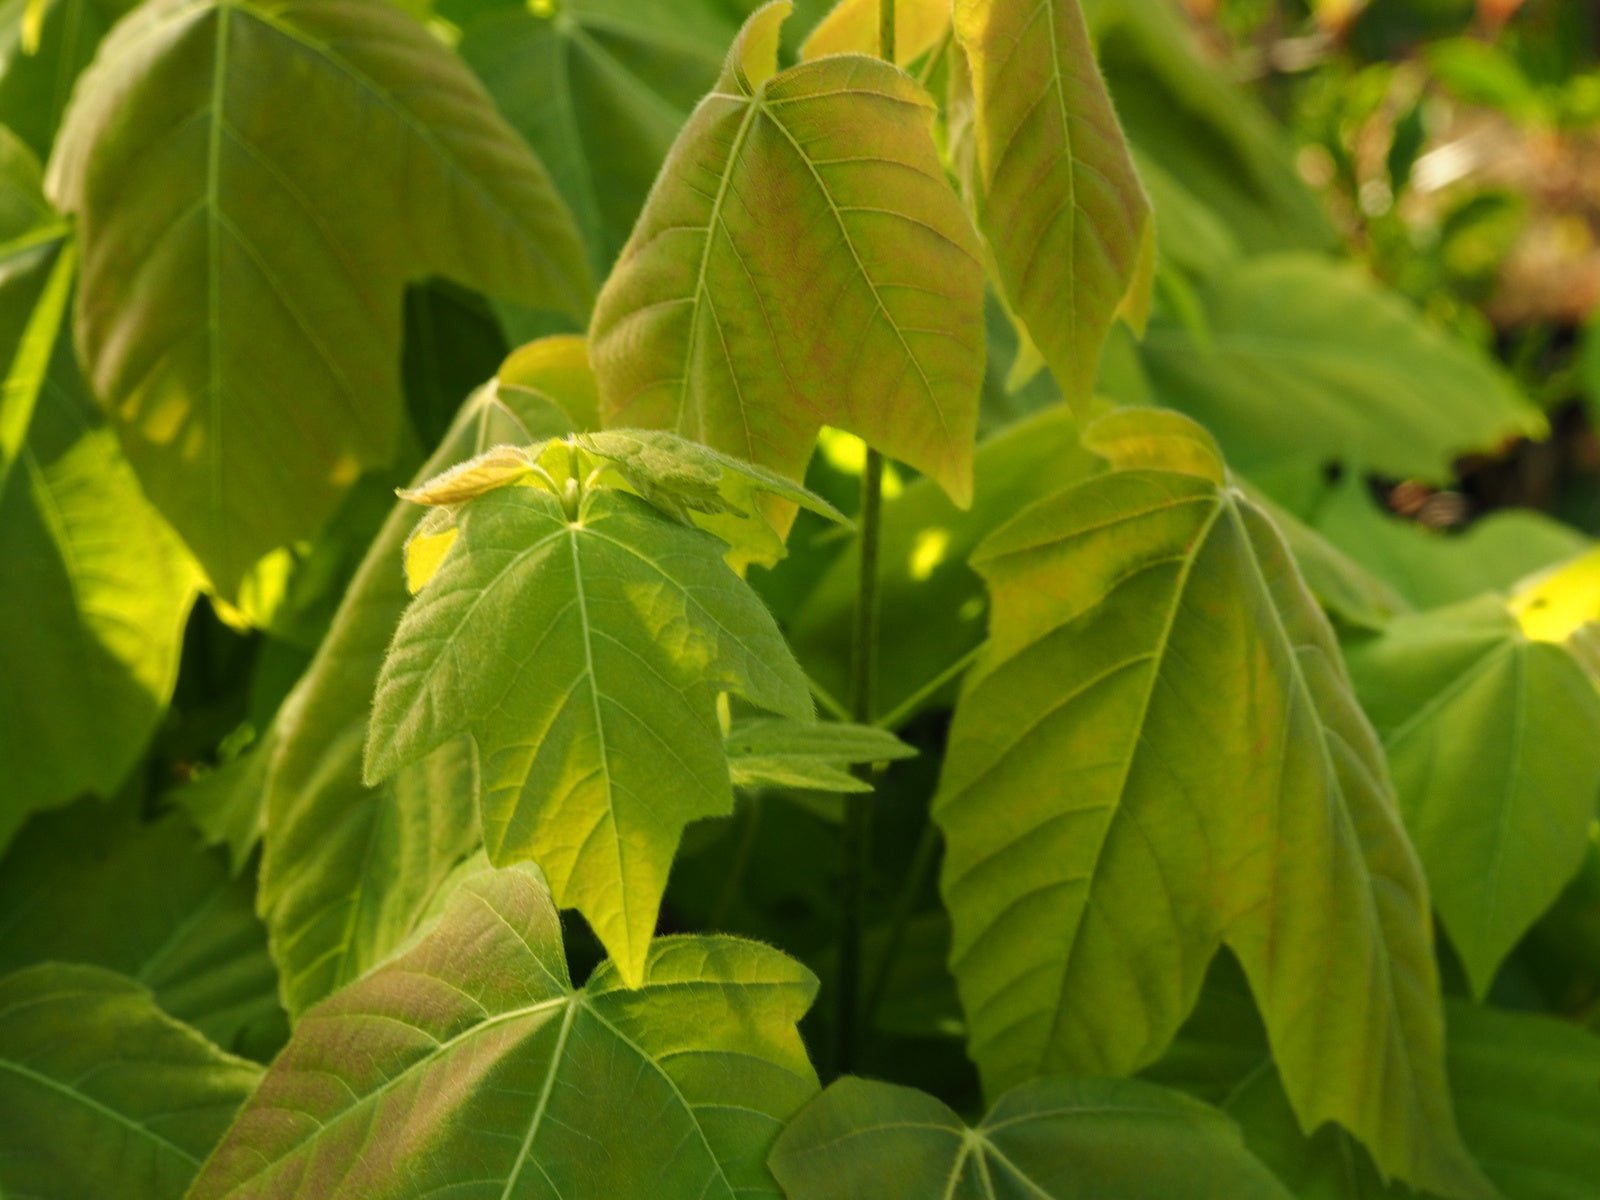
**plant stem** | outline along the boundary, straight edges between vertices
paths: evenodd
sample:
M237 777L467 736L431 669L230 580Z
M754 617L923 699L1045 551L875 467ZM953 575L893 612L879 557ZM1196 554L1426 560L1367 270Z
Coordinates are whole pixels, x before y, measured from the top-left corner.
M892 916L888 940L877 960L862 1012L862 1024L870 1024L882 1000L894 962L898 956L907 926L916 906L916 901L934 861L938 844L937 829L930 815L923 828Z
M841 927L834 1035L834 1065L838 1074L849 1073L855 1066L860 1004L861 951L867 879L870 871L871 794L846 796L845 823L842 840ZM879 551L884 458L869 446L863 468L859 520L861 548L852 655L849 703L853 719L861 724L871 724L878 619ZM886 62L895 62L895 0L879 0L879 54Z
M985 648L986 643L981 643L964 654L925 683L887 714L878 717L874 722L876 727L893 732L908 720L922 704L940 692L969 669Z
M861 989L861 951L867 878L870 870L872 793L846 796L842 844L841 923L834 1036L834 1063L837 1073L848 1073L855 1064ZM871 719L878 611L879 551L883 457L869 449L863 471L859 523L861 534L860 569L851 660L850 709L854 721L867 725Z

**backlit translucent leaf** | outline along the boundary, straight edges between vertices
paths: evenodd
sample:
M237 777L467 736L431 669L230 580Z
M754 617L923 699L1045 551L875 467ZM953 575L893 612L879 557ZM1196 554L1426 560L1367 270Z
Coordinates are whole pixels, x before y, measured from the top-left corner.
M159 721L174 683L183 627L195 591L194 571L177 540L145 500L110 430L104 427L75 367L70 336L60 324L70 281L70 252L53 239L31 243L25 238L0 251L0 358L6 370L0 426L24 436L8 469L0 461L0 522L5 550L0 559L0 702L0 761L6 769L0 794L0 848L6 844L29 811L66 803L85 792L107 795L120 786Z
M666 879L684 824L731 811L733 798L716 710L717 693L731 691L766 709L803 719L812 715L808 686L763 603L723 560L724 543L704 532L679 525L632 494L600 486L582 492L569 515L561 499L538 487L509 487L483 495L458 510L458 535L436 574L405 613L378 680L365 774L375 782L460 734L470 734L477 751L484 844L497 865L534 858L547 874L558 903L582 911L631 985L639 980Z
M971 133L975 143L969 187L980 227L992 251L1006 295L1071 400L1086 405L1097 374L1101 348L1114 317L1131 293L1148 293L1153 262L1151 211L1101 80L1077 0L955 0L955 30L966 53L974 103Z
M684 524L704 529L728 544L728 560L737 568L755 562L771 565L784 555L783 535L765 513L758 497L774 497L846 525L849 521L824 499L766 469L731 458L699 443L660 430L615 430L576 434L527 447L497 446L400 495L416 504L452 507L501 487L523 484L541 487L560 498L573 489L601 483L622 486ZM444 534L451 523L437 517L418 533L430 540ZM432 574L419 569L413 572L416 588Z
M476 777L469 743L457 738L372 789L362 784L361 767L372 697L388 642L410 598L400 566L401 548L415 522L416 508L399 501L366 555L310 668L281 709L273 730L279 742L267 778L265 845L258 905L270 929L272 952L281 969L283 1003L294 1017L384 958L410 933L452 871L481 844L475 807ZM449 436L423 469L423 477L495 443L537 440L559 429L560 410L540 393L490 386L469 399Z
M845 793L870 793L872 786L850 773L848 766L897 760L915 756L916 751L887 731L868 726L831 722L804 722L783 718L749 718L734 722L725 740L730 776L735 787L752 788L771 786Z
M1545 1016L1497 1011L1452 1000L1448 1005L1448 1059L1462 1134L1505 1200L1590 1200L1600 1179L1600 1140L1593 1137L1600 1115L1600 1038L1581 1028ZM1406 1200L1416 1194L1399 1186L1384 1187L1365 1155L1340 1132L1330 1128L1309 1139L1299 1132L1270 1067L1266 1066L1235 1091L1225 1108L1242 1126L1247 1143L1305 1200Z
M1233 465L1247 473L1286 457L1303 457L1309 445L1325 456L1396 476L1441 481L1451 478L1452 459L1470 450L1492 449L1508 437L1542 435L1547 425L1541 413L1518 394L1510 380L1484 356L1437 333L1395 295L1382 290L1350 266L1310 257L1282 256L1249 260L1217 277L1203 293L1208 331L1203 339L1172 321L1152 325L1144 344L1144 363L1159 400L1198 419L1218 437Z
M737 27L718 0L676 0L669 4L614 0L568 0L532 4L515 0L441 0L440 11L461 26L460 55L481 79L502 113L539 155L578 222L598 273L607 270L630 233L655 176L690 111L715 80Z
M1192 470L1136 466L1125 457L1124 468L1035 503L989 537L973 560L991 590L990 641L959 702L935 814L947 840L942 889L954 923L952 962L968 1018L971 1051L991 1093L1042 1071L1125 1073L1157 1059L1194 1003L1208 962L1225 942L1244 965L1303 1124L1338 1120L1360 1136L1387 1170L1450 1197L1486 1194L1455 1133L1442 1063L1442 1030L1426 885L1400 825L1380 746L1353 699L1333 637L1269 520L1202 462ZM1200 461L1154 448L1154 462Z
M0 973L47 960L91 964L119 971L149 989L162 1009L225 1048L238 1048L282 1035L276 972L267 952L266 932L253 911L254 880L230 878L220 854L204 850L187 822L175 813L150 824L140 824L129 807L88 800L64 812L39 816L27 827L0 868Z
M1355 646L1348 661L1358 694L1384 743L1408 831L1426 870L1433 899L1479 997L1486 992L1500 963L1579 869L1600 790L1600 694L1593 679L1561 645L1527 638L1501 598L1491 595L1465 605L1399 618L1379 637Z
M399 377L403 289L409 279L436 273L517 301L584 313L588 286L581 245L546 175L464 67L414 19L380 0L157 0L134 11L108 38L77 91L50 167L50 195L78 217L85 255L76 330L95 390L115 416L131 459L151 496L185 536L225 598L261 554L315 529L363 467L389 462L404 419Z
M724 937L662 939L651 949L638 990L626 990L613 967L603 964L580 990L569 983L555 906L531 867L469 876L454 893L441 920L414 947L304 1015L291 1041L196 1183L190 1200L316 1196L401 1200L444 1194L493 1200L733 1200L737 1197L779 1198L764 1161L781 1124L815 1092L816 1081L795 1026L815 995L816 982L805 969L769 947Z
M114 973L92 966L45 964L0 977L0 1158L0 1192L15 1197L116 1197L120 1200L177 1200L262 1073L260 1067L222 1053L191 1029L160 1012L143 986Z
M809 33L800 51L801 59L812 59L833 54L855 54L879 56L879 18L880 0L840 0ZM895 33L894 60L900 66L909 67L951 33L951 0L895 0Z
M721 78L685 126L598 302L590 333L605 424L669 429L792 479L801 478L822 425L836 426L937 479L959 504L971 498L971 445L983 372L982 275L975 234L944 174L931 134L934 105L914 81L886 63L853 55L829 56L774 74L778 28L791 6L781 0L753 15L731 51Z
M1147 1200L1158 1195L1200 1200L1288 1200L1289 1195L1262 1164L1249 1154L1236 1128L1217 1111L1193 1099L1148 1083L1126 1080L1053 1078L1026 1083L1003 1094L980 1125L971 1128L940 1100L912 1088L848 1077L837 1081L796 1115L775 1146L770 1165L791 1200L876 1200L889 1196L990 1200L1030 1197L1040 1200Z

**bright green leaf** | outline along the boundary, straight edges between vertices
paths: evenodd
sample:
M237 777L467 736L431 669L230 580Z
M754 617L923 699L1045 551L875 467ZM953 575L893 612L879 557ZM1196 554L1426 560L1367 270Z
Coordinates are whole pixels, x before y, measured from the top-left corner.
M889 732L869 726L832 722L802 722L787 718L748 718L734 722L724 741L732 784L741 788L780 787L846 793L867 793L872 787L845 769L856 764L894 761L915 756L916 751Z
M701 531L684 528L626 492L599 486L583 492L570 516L559 498L540 488L512 487L491 492L460 508L458 536L435 576L406 611L378 680L365 774L374 783L461 733L470 733L478 753L484 843L497 865L535 858L550 879L558 904L582 910L630 984L639 979L680 830L691 820L731 812L732 793L716 710L717 692L734 691L762 708L802 718L812 714L807 684L763 604L722 560L723 543Z
M597 303L590 341L606 425L667 428L795 480L801 478L823 424L855 432L876 448L932 476L963 506L971 497L971 448L983 371L983 276L974 232L944 174L931 134L933 103L912 80L886 63L852 55L829 56L775 74L778 28L791 6L780 0L754 15L731 50L721 79L691 117L663 168L635 231Z
M1186 1096L1138 1081L1052 1078L1026 1083L1001 1096L982 1123L970 1128L944 1103L916 1089L847 1077L836 1082L798 1113L775 1146L770 1164L791 1200L872 1200L892 1196L977 1200L1030 1197L1040 1200L1147 1200L1156 1196L1203 1200L1288 1200L1289 1194L1245 1147L1236 1127L1214 1109Z
M497 446L400 495L416 504L452 507L501 487L522 483L543 488L559 498L599 482L622 486L685 525L704 529L727 543L729 562L738 569L753 562L771 565L784 556L784 536L764 512L760 497L775 497L844 525L850 522L824 499L767 470L732 458L703 445L660 430L613 430L576 434L527 447ZM443 535L454 523L437 517L418 532L429 540ZM431 577L430 571L414 571L414 590Z
M404 419L399 372L404 284L436 273L511 299L584 313L589 289L579 238L545 174L463 66L422 27L384 0L154 0L120 23L79 85L49 169L49 193L78 218L85 256L76 331L95 390L116 417L128 453L153 500L178 527L226 599L256 558L313 531L362 468L389 462Z
M259 906L271 933L272 952L281 969L283 1003L293 1016L368 970L406 939L452 873L481 844L475 807L476 777L470 743L457 738L372 789L362 784L361 767L372 697L389 638L410 598L400 564L401 549L415 521L415 507L399 501L368 551L311 666L283 705L271 734L279 740L267 776L265 840ZM558 430L560 406L540 392L489 385L469 399L452 430L423 470L424 478L451 462L498 443L536 440Z
M1501 598L1489 595L1471 603L1396 619L1381 636L1355 646L1348 660L1357 691L1385 746L1408 831L1425 868L1434 902L1480 998L1486 992L1501 962L1579 869L1600 790L1600 698L1595 681L1562 646L1527 638Z
M141 985L98 967L46 964L0 977L0 1158L0 1191L14 1197L116 1197L120 1200L177 1200L260 1076L260 1067L222 1053L192 1030L162 1013Z
M813 998L817 984L805 969L771 948L720 936L661 939L650 951L637 990L628 990L612 967L603 965L580 990L569 983L555 906L537 873L526 868L476 874L461 883L438 924L407 952L309 1012L191 1191L191 1200L319 1195L401 1200L467 1188L511 1200L779 1198L763 1163L782 1122L815 1092L816 1081L795 1026Z
M21 835L0 872L0 973L46 960L91 964L119 971L150 990L160 1008L226 1048L250 1044L241 1035L271 1038L282 1025L275 968L267 953L266 932L253 912L254 880L230 878L220 855L204 851L186 820L175 814L141 826L127 806L88 801L63 812L37 817Z
M1125 468L1037 502L987 539L973 561L991 589L990 641L959 702L935 814L947 840L942 889L954 923L952 962L968 1018L972 1051L991 1093L1042 1071L1129 1072L1158 1058L1196 999L1207 963L1225 942L1245 966L1303 1124L1336 1119L1358 1134L1390 1172L1454 1197L1486 1194L1454 1131L1442 1060L1442 1033L1426 886L1396 814L1380 746L1353 699L1334 640L1270 520L1209 469L1142 469L1125 459Z
M1543 435L1545 418L1486 357L1432 329L1398 297L1379 288L1352 267L1305 255L1252 259L1216 277L1204 292L1209 335L1204 343L1173 322L1153 324L1144 343L1144 364L1159 399L1205 423L1227 450L1231 464L1247 473L1286 457L1301 457L1309 446L1328 457L1401 477L1443 482L1451 477L1454 458L1470 450L1491 449L1510 437Z
M972 128L975 150L969 187L980 226L994 255L1001 285L1070 399L1081 407L1089 401L1107 331L1129 294L1148 290L1153 267L1151 211L1101 80L1077 0L955 0L955 29L967 57L975 105Z
M9 439L11 413L29 410L25 437L0 489L0 521L5 547L0 562L0 675L0 758L7 774L0 800L0 849L30 811L65 804L85 792L108 796L121 785L161 717L175 680L184 624L194 596L195 571L167 526L146 502L110 430L105 428L74 364L70 335L58 327L70 278L70 251L49 240L0 252L0 356L9 361L3 397Z

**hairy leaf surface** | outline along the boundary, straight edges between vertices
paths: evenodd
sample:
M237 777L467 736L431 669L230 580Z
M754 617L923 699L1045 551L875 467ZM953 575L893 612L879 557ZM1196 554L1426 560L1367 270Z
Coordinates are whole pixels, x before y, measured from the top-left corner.
M874 1200L888 1196L942 1197L946 1200L994 1200L1026 1196L1044 1200L1145 1200L1158 1195L1190 1200L1288 1200L1289 1193L1245 1147L1237 1129L1216 1110L1190 1098L1147 1083L1125 1080L1052 1078L1025 1083L1004 1094L977 1127L970 1127L940 1100L911 1088L847 1077L837 1081L798 1114L779 1139L770 1163L791 1200Z
M1518 394L1508 377L1477 351L1445 339L1395 296L1379 289L1350 266L1302 255L1252 259L1219 276L1204 294L1206 327L1202 336L1173 321L1151 326L1144 345L1144 361L1158 398L1205 423L1227 450L1231 464L1247 473L1315 445L1319 454L1399 477L1441 482L1451 477L1453 459L1469 450L1490 449L1509 437L1542 435L1547 426L1541 413Z
M0 792L0 849L33 810L65 804L85 792L108 795L120 785L156 726L174 684L184 623L195 593L195 571L170 530L150 506L82 383L62 320L72 281L71 250L38 229L0 249L0 355L5 371L0 429L0 522L5 550L0 562L0 675L0 761L6 768Z
M127 806L88 801L63 812L39 817L22 833L0 873L0 973L44 961L84 963L119 971L150 990L159 1007L225 1048L237 1048L256 1038L269 1042L283 1033L276 971L267 951L266 932L253 910L253 880L230 878L220 854L204 851L184 819L176 813L142 826Z
M1600 695L1595 681L1562 645L1527 638L1501 597L1489 596L1460 606L1399 618L1380 637L1355 647L1349 662L1358 695L1384 742L1408 830L1424 865L1434 902L1479 997L1485 994L1504 958L1579 869L1600 790Z
M630 984L640 977L667 875L684 824L731 811L733 798L716 710L717 692L732 691L765 709L800 718L811 716L809 687L762 602L723 561L723 541L677 524L632 494L603 487L585 491L570 515L559 498L538 487L507 487L482 495L459 509L457 537L435 576L406 612L378 680L365 775L375 782L461 733L470 734L478 755L484 844L497 865L535 858L547 874L558 903L582 911Z
M112 972L92 966L45 964L0 977L0 1158L0 1190L9 1196L69 1197L114 1196L128 1200L177 1200L262 1074L259 1066L222 1053L191 1029L160 1012L143 986Z
M1096 65L1078 0L955 0L955 31L966 53L974 106L971 133L975 143L969 188L980 227L993 254L1003 289L1071 401L1086 407L1097 375L1101 349L1115 315L1129 302L1138 321L1148 303L1154 259L1151 211Z
M279 742L265 781L267 825L259 901L280 970L285 1007L295 1016L385 958L412 930L452 871L480 845L475 803L476 775L469 743L457 738L373 788L362 784L361 768L373 693L386 649L410 597L400 565L402 547L415 522L415 507L399 501L368 551L310 668L283 706L273 730ZM554 397L566 397L566 373L535 368L565 361L563 353L527 348L512 355L498 380L469 399L451 432L422 471L423 478L492 444L534 440L571 427Z
M990 641L959 702L935 814L947 841L942 888L954 925L952 963L968 1016L971 1050L991 1091L1043 1071L1126 1073L1156 1059L1194 1003L1208 962L1225 941L1245 967L1302 1123L1338 1120L1360 1135L1388 1171L1449 1196L1483 1196L1482 1181L1455 1134L1442 1059L1442 1027L1425 884L1400 824L1379 744L1355 703L1332 635L1269 520L1228 484L1214 442L1175 413L1118 414L1110 453L1119 470L1034 504L988 538L973 560L992 593Z
M823 424L844 429L932 476L963 506L971 494L971 448L983 371L982 274L975 234L945 176L930 132L934 105L912 80L887 63L854 55L828 56L775 74L778 28L791 6L782 0L753 15L730 53L721 77L687 123L597 304L590 336L606 425L667 428L795 480L801 478Z
M463 66L410 16L380 0L156 0L120 23L81 82L52 161L48 185L57 204L78 216L85 256L76 328L92 384L114 415L131 459L154 500L178 527L225 598L262 553L314 530L362 468L390 460L403 419L399 377L403 284L436 273L511 299L584 314L588 285L581 243L546 174Z
M805 969L771 948L723 937L664 938L651 949L638 990L627 990L611 965L602 965L580 990L568 980L556 910L542 881L530 867L474 874L458 887L438 924L407 952L309 1012L195 1185L190 1200L318 1195L401 1200L438 1193L509 1200L609 1200L637 1196L665 1200L779 1196L764 1163L782 1122L815 1092L816 1081L795 1026L813 998L817 984Z

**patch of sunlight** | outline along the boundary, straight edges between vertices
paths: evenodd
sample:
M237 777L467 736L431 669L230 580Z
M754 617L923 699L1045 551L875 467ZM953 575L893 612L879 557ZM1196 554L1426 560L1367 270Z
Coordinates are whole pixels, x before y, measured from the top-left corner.
M867 445L859 436L830 426L824 426L819 434L818 442L820 451L828 464L842 474L860 476L864 470L867 454ZM895 498L903 492L905 483L895 463L886 461L884 467L882 495L886 500Z
M920 530L913 543L908 562L908 570L911 581L921 582L929 578L946 556L951 540L950 530L940 528Z
M1507 606L1527 637L1537 641L1564 643L1587 624L1600 620L1600 550L1596 550L1523 581L1513 594Z

